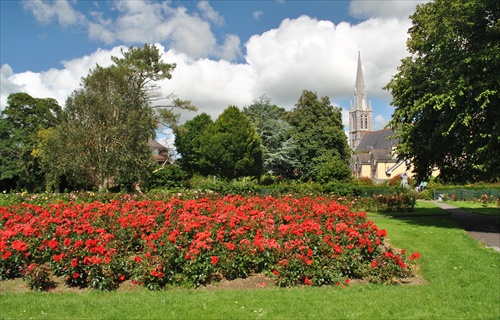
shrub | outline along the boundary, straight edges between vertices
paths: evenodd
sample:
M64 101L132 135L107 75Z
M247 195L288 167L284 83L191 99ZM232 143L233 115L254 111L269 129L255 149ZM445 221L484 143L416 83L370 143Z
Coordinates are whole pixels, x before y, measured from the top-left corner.
M390 194L384 195L380 194L378 195L374 195L375 203L376 207L376 211L391 212L412 212L416 202L416 194L413 190L402 188L398 188L394 194Z
M59 203L42 207L29 204L0 208L0 226L2 266L8 265L13 274L27 265L43 264L37 277L25 278L36 288L41 287L47 277L47 265L53 275L65 277L67 285L103 290L114 290L126 277L154 291L171 285L200 286L225 278L244 277L254 272L271 273L279 286L308 285L325 285L374 275L367 271L373 259L388 264L380 255L384 253L385 230L381 230L361 212L352 212L330 197L246 197L229 195L224 197L161 201L123 199L104 203ZM378 271L386 277L411 276L398 268L409 264L402 254L396 264Z
M169 189L182 188L185 184L189 177L189 174L182 169L179 165L171 164L166 166L157 168L153 173L150 183L150 188L164 188Z
M373 180L371 178L367 177L360 177L356 179L359 185L364 186L375 186L375 184Z
M30 265L22 270L23 279L31 290L40 291L47 291L56 287L55 282L51 280L51 270L50 266L46 263L40 264L35 263L31 263Z

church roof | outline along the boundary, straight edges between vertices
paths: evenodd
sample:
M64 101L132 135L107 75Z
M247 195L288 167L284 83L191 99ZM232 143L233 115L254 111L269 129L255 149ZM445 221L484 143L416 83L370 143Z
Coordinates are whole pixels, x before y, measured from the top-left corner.
M390 151L392 150L392 146L398 143L398 139L394 138L389 139L387 138L395 134L391 129L383 129L381 130L366 132L363 136L360 142L355 151L358 152L368 152L372 149L382 149Z

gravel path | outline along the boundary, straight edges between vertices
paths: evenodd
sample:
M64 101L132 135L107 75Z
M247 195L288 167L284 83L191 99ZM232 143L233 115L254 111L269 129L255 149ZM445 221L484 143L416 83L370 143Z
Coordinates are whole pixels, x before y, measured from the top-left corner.
M438 201L433 201L436 205L450 213L449 217L463 227L471 237L483 243L488 247L490 247L499 252L500 252L500 216L473 214L469 213L454 206Z

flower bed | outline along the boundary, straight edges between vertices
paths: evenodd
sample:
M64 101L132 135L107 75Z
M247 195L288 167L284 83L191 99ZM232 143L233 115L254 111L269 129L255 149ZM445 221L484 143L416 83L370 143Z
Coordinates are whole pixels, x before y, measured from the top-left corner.
M252 273L264 273L272 277L279 286L348 284L351 279L368 279L378 282L387 282L412 276L410 264L420 255L414 253L408 261L403 250L397 252L384 245L385 230L381 230L362 213L354 213L330 198L257 197L228 196L217 199L182 200L175 197L169 201L150 201L118 200L105 204L97 202L87 204L63 203L40 206L28 204L0 208L0 280L23 276L32 289L42 290L51 285L49 274L64 277L67 285L105 290L116 289L122 281L129 279L150 289L160 289L170 285L199 286L225 279L245 278Z

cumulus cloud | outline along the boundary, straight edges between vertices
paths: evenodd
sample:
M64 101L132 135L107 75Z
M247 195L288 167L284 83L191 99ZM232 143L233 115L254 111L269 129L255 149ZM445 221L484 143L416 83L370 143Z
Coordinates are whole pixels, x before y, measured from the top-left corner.
M218 26L224 25L225 23L224 18L217 11L212 8L208 2L209 1L201 1L197 4L197 8L201 11L203 17L207 20L213 23Z
M321 21L305 16L295 19L285 19L278 28L268 31L260 35L254 35L247 43L247 62L257 74L256 90L267 94L275 103L290 106L294 104L303 89L315 91L321 96L325 95L340 100L352 97L356 73L358 50L361 51L366 86L369 94L375 97L388 97L388 93L381 89L395 72L400 59L407 55L405 45L407 25L396 19L371 19L357 25L342 23L336 25L328 21Z
M1 97L2 109L5 109L7 96L11 93L20 92L25 92L34 97L39 98L55 98L61 106L64 106L66 99L70 93L79 87L81 78L87 75L89 70L93 68L98 64L104 67L111 65L111 56L120 56L120 50L125 47L120 46L109 50L98 50L92 54L84 57L67 61L63 61L63 69L52 68L46 71L37 73L29 71L20 73L14 73L8 65L3 65L1 74L2 78L2 86Z
M0 111L3 110L7 103L7 98L10 93L20 92L24 91L22 86L14 83L9 79L14 73L11 67L7 64L3 64L0 69L0 81L1 85L0 94Z
M359 18L369 18L378 17L406 19L415 9L418 4L428 2L431 0L408 0L404 1L398 0L375 0L371 1L361 0L351 0L349 8L349 11L352 16Z
M205 1L200 1L197 5L198 12L190 13L184 6L170 7L169 2L131 1L113 1L113 10L117 17L106 17L102 11L95 10L85 15L73 8L69 2L63 0L50 2L39 0L24 2L24 8L32 12L38 22L48 23L57 20L62 26L76 25L85 27L90 39L110 45L118 43L131 44L137 44L161 42L178 51L183 52L195 58L213 57L227 59L236 59L241 56L241 52L239 38L235 35L227 35L225 43L219 44L211 29L211 24L218 26L224 25L224 18Z
M215 39L210 38L210 27L199 18L187 15L184 9L178 9L173 15L185 22L165 23L161 20L148 26L147 30L154 31L153 24L160 29L155 32L173 34L171 29L179 28L175 33L184 39L174 39L176 46L166 48L158 44L165 62L178 64L172 78L159 84L165 93L174 93L181 99L190 100L199 108L199 112L206 112L215 119L228 105L235 105L241 108L251 104L253 100L264 94L271 98L271 103L291 110L303 90L317 91L318 96L329 96L332 103L342 106L344 123L347 127L349 100L352 96L355 82L358 52L361 51L365 83L369 95L378 101L385 102L384 111L390 100L389 94L381 89L395 73L401 58L407 55L405 46L409 21L392 18L372 18L355 25L343 22L338 24L328 21L322 21L307 16L283 20L279 27L251 37L246 44L246 54L242 63L234 63L241 45L238 37L229 35L223 44L217 48L217 54L227 59L213 59L203 56L202 52L213 49ZM41 98L54 97L63 105L68 94L78 87L81 78L97 63L103 66L109 65L111 55L119 56L120 46L109 50L99 50L85 57L63 62L63 68L36 73L30 72L16 73L7 66L2 66L2 85L1 100L4 107L8 93L22 91ZM140 6L144 3L129 2L123 10L128 13L122 17L138 14L137 19L142 22ZM382 123L388 118L374 108L374 124ZM159 7L151 8L151 15L171 9L162 4L156 3ZM124 37L134 37L134 28L124 29ZM197 113L184 113L181 121L191 118ZM198 43L197 39L203 35L212 40ZM102 17L95 15L94 19L101 19L100 26L108 22ZM192 21L199 21L194 30L188 23ZM133 25L124 21L108 23L114 24ZM159 101L158 104L168 104L170 101ZM112 40L115 35L108 35Z
M70 4L65 0L56 1L49 3L39 0L32 1L23 1L23 7L28 10L32 12L35 17L39 22L48 23L55 19L63 26L67 26L73 24L77 24L84 23L85 17L81 14L72 8Z
M373 127L375 130L382 129L388 123L388 119L387 119L383 116L379 114L377 114L373 119L373 124L372 122Z

